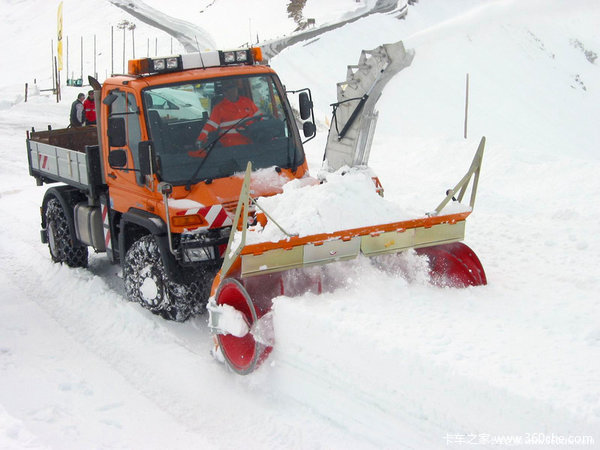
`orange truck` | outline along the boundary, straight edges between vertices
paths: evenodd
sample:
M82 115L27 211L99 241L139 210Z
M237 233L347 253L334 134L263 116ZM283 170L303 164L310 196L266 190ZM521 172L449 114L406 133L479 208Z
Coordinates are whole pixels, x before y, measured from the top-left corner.
M273 69L261 62L260 48L214 51L129 61L129 74L112 76L101 84L89 78L96 95L97 126L27 132L28 169L39 185L60 182L46 191L41 208L41 240L48 245L52 260L73 267L87 267L89 249L106 254L110 262L121 265L127 298L168 319L182 321L209 308L209 322L218 350L232 369L241 374L253 371L269 352L273 343L256 330L262 329L274 296L293 293L286 287L284 273L363 254L371 256L415 248L429 256L433 275L450 275L458 286L486 284L484 271L473 252L462 243L467 212L306 237L291 237L281 242L244 245L247 224L273 219L258 208L255 198L280 193L286 181L310 177L302 143L313 137L316 131L310 90L290 91L297 98L298 112L292 110L284 87ZM214 111L228 101L229 112L242 105L229 121ZM449 193L445 201L464 191L462 183ZM312 277L305 282L307 289L321 284ZM242 236L241 244L233 239L237 229ZM237 92L232 99L228 91L234 84ZM228 325L238 320L235 331ZM478 175L478 166L469 173Z

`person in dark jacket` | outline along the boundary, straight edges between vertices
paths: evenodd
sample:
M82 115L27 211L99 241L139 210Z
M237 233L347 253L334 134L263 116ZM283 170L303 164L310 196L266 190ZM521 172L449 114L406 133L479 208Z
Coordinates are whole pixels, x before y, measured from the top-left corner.
M84 121L85 119L84 114L84 110L83 101L85 97L85 93L79 93L76 100L72 103L71 107L70 116L70 125L73 127L80 127L84 125Z
M85 125L96 125L96 113L94 95L94 90L88 91L88 96L83 103L85 115Z

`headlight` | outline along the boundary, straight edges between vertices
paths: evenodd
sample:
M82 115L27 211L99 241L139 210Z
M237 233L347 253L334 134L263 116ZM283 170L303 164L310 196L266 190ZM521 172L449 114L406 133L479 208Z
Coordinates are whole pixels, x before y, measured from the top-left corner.
M219 229L212 229L199 233L185 233L181 235L180 248L180 253L184 264L196 263L206 261L215 261L220 260L222 248L227 244L232 227L224 227Z
M198 247L194 248L184 248L183 251L184 261L188 262L208 261L216 259L214 247Z
M246 50L238 50L240 51L236 51L235 58L237 62L246 62L248 58L248 55Z
M223 52L223 58L225 63L228 64L235 63L235 52L231 51L226 51L228 52Z
M164 59L154 59L153 61L154 71L161 71L165 69L166 63Z
M250 50L238 50L226 51L220 52L221 56L221 65L234 64L251 64L252 60Z
M179 66L177 57L171 57L166 59L166 68L170 70L173 70L178 69Z

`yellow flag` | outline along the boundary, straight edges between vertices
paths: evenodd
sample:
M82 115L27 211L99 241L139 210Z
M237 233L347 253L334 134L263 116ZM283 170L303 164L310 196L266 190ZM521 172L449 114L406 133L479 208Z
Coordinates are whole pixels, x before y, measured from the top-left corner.
M61 1L58 6L57 21L57 48L58 70L62 70L63 66L62 59L63 61L62 54L62 47L63 25L63 16L62 12L63 8L63 2Z

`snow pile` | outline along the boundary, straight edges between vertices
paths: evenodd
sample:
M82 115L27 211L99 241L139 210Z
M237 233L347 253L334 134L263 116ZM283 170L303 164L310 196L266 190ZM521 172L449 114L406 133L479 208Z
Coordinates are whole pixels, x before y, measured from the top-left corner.
M281 176L276 167L269 168L263 168L252 172L251 177L250 195L257 195L256 192L266 192L283 191L283 186L291 180L287 177ZM308 177L301 180L302 185L314 184L316 181ZM242 172L237 175L241 178L244 178L245 173Z
M274 242L288 238L281 228L289 235L302 237L315 234L330 233L337 231L420 218L425 216L424 212L413 208L401 207L377 194L371 171L358 168L350 169L346 167L327 175L323 183L315 185L308 185L302 180L292 180L283 186L283 193L269 197L261 197L257 199L258 206L278 222L268 221L264 228L260 224L250 229L246 239L248 244L270 241ZM463 206L462 210L469 210Z
M274 218L286 232L301 237L314 234L329 233L340 230L398 221L417 217L423 214L411 213L386 200L377 194L369 172L356 169L342 169L328 175L324 183L312 186L303 186L301 180L293 180L283 186L283 193L270 197L264 197L257 199L258 204ZM273 222L268 222L264 229L258 229L261 241L276 241L287 238ZM249 237L258 233L249 233Z
M218 318L217 322L210 325L221 331L222 334L230 334L237 337L244 337L250 330L248 324L243 314L232 306L226 304L222 305L217 305L212 302L209 306L212 316Z
M298 179L286 183L281 194L256 199L259 207L278 222L268 221L264 228L260 224L250 228L247 234L247 243L276 242L287 238L291 235L302 237L316 234L331 233L338 231L422 218L426 217L426 212L416 207L401 206L379 195L376 190L373 172L369 169L344 167L332 173L323 173L324 179L321 184L307 184L306 180ZM441 213L448 214L470 211L469 207L455 201L449 203Z

